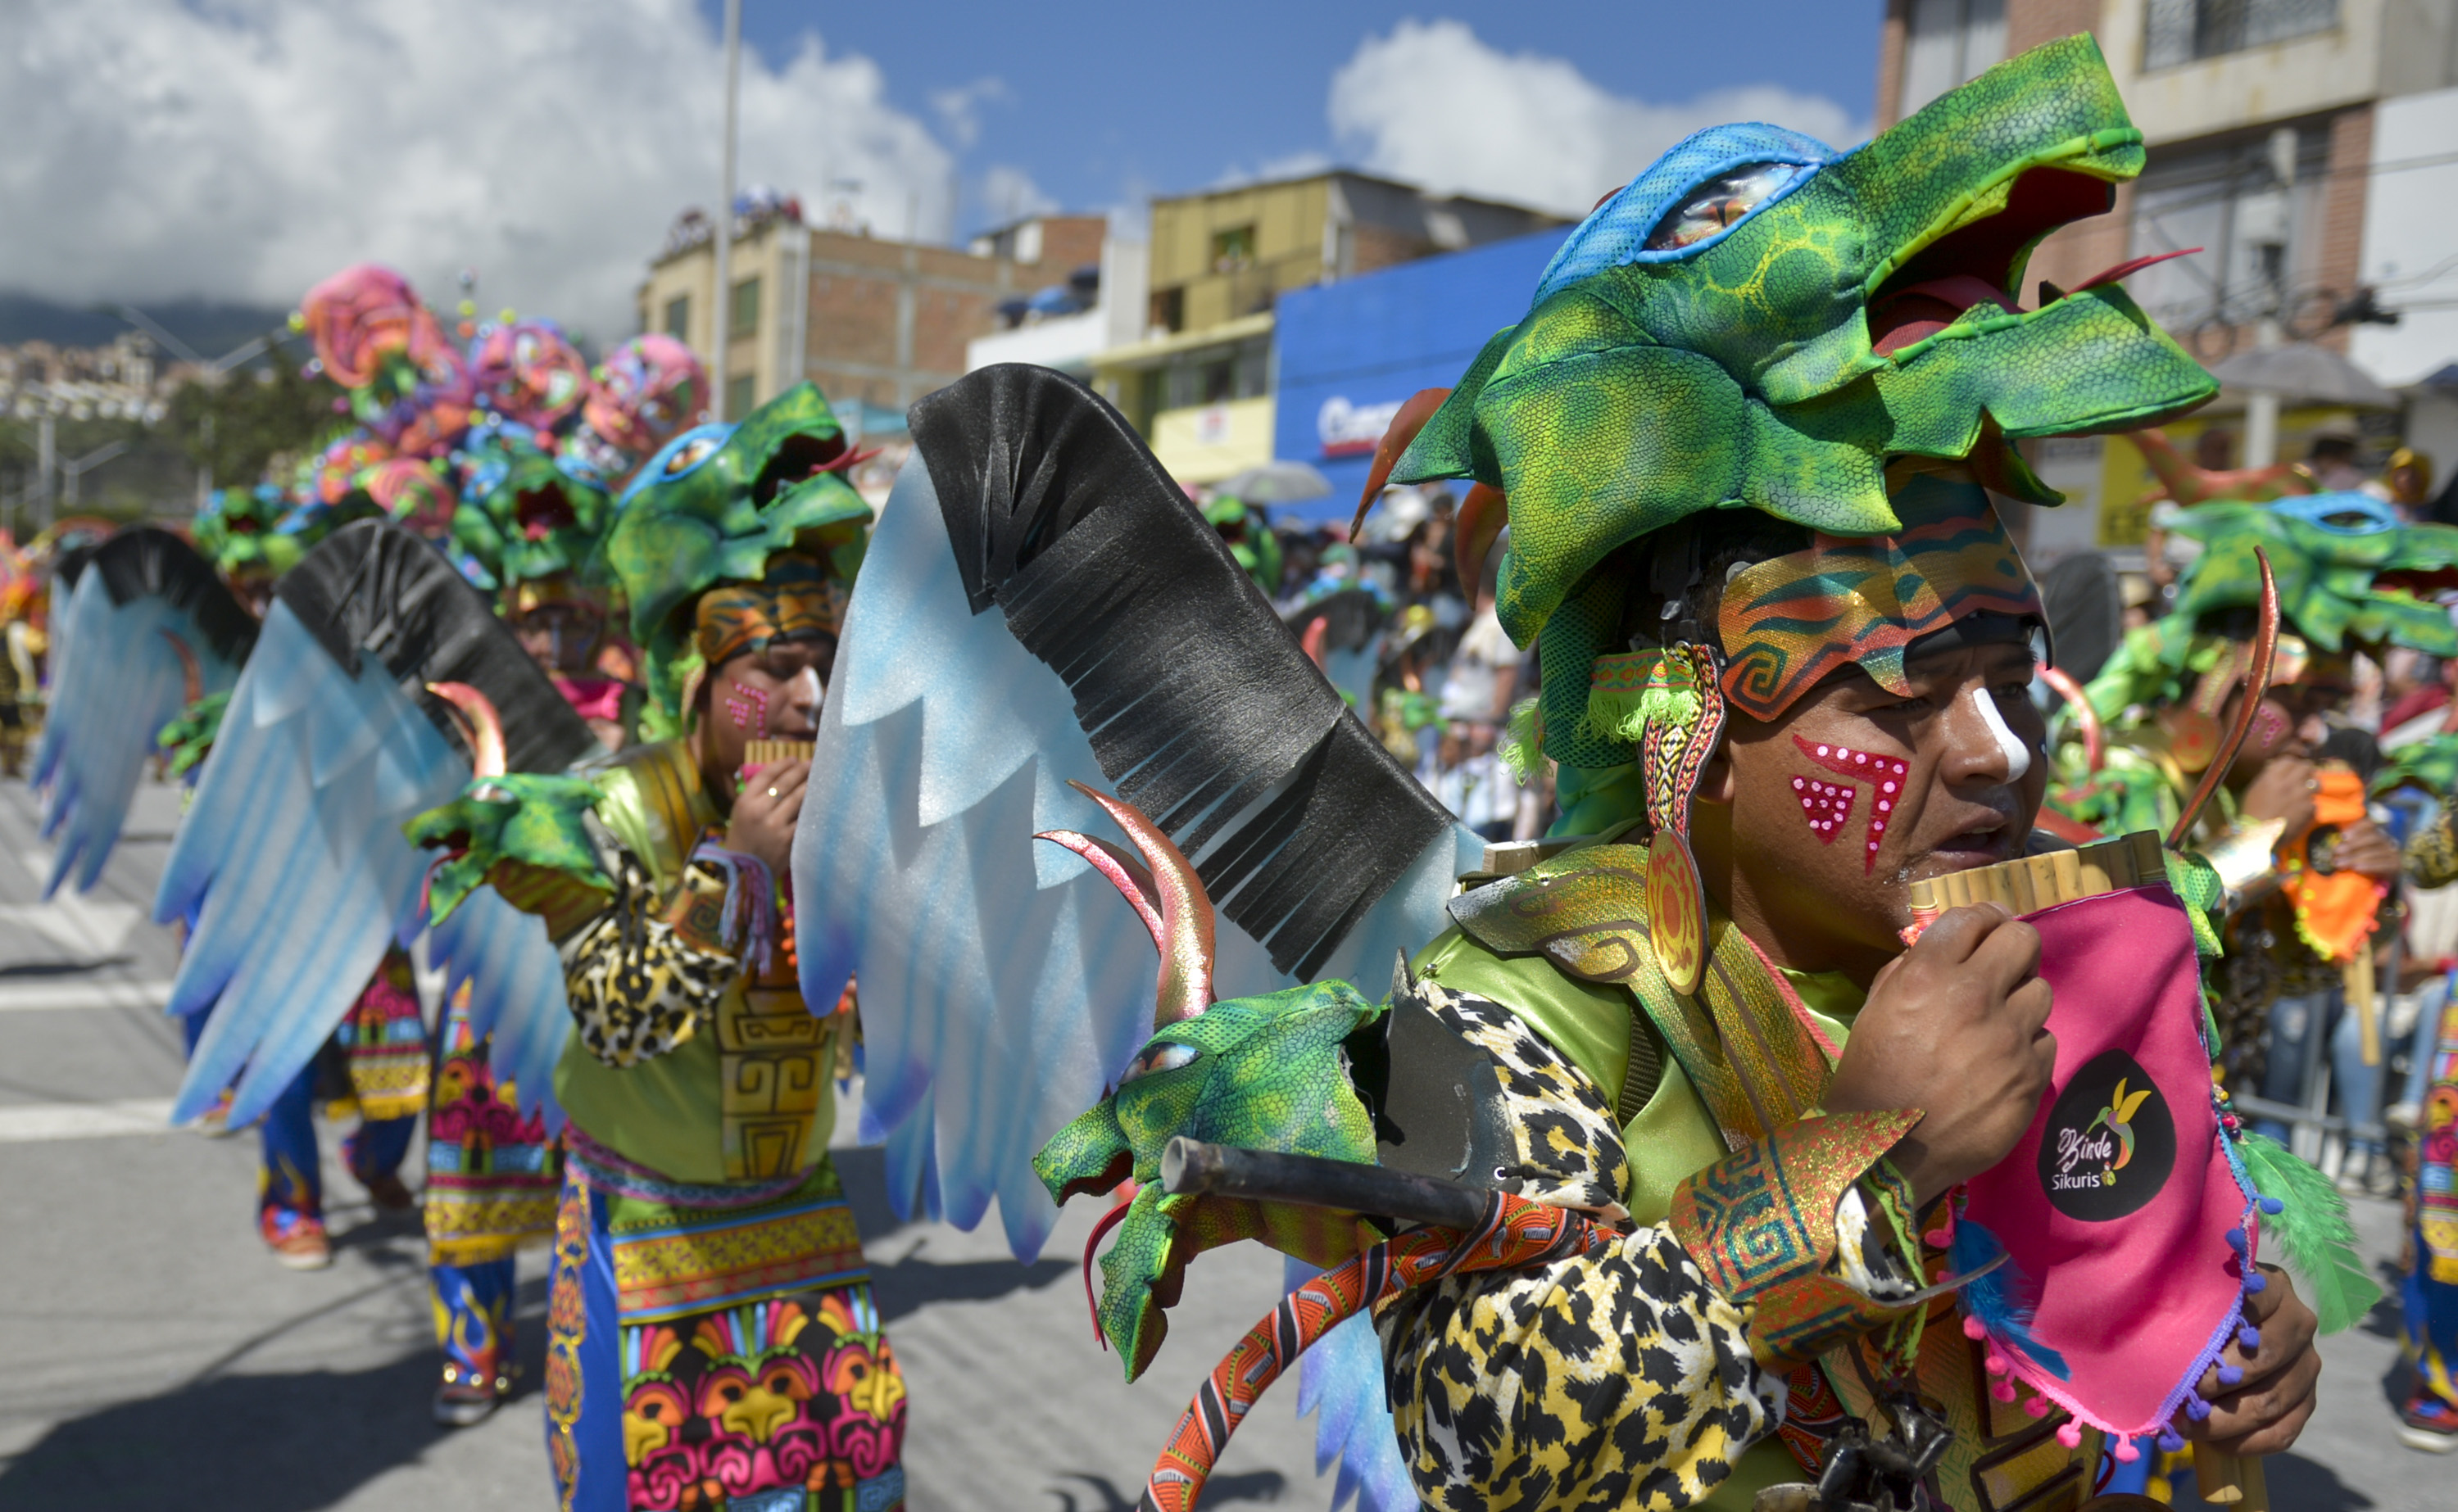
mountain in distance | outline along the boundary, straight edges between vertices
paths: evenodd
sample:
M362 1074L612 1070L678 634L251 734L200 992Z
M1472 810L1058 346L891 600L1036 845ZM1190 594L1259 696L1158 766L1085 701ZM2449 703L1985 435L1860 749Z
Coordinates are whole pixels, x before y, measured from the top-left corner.
M116 301L70 303L30 294L0 290L0 345L42 340L67 348L104 346L124 331L137 328L120 315ZM289 309L198 299L137 303L142 313L209 361L269 332L286 328ZM164 352L165 359L176 359L177 353Z

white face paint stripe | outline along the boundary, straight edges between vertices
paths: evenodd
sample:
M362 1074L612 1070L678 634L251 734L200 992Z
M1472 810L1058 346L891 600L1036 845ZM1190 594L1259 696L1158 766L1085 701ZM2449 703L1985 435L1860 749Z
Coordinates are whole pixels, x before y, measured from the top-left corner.
M1972 694L1985 725L2005 755L2008 765L2008 781L2019 781L2027 775L2032 760L2031 749L2016 737L2005 720L1992 693L1985 688Z

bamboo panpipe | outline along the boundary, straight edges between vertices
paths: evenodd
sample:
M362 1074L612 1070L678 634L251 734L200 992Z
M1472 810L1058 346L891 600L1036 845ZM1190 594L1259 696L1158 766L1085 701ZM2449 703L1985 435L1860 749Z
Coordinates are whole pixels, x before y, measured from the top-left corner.
M1949 907L1994 901L2020 916L2096 895L2167 880L2158 832L2147 830L2073 849L2022 858L1910 883L1909 899L1915 922L1906 933L1911 940Z
M742 765L746 768L754 768L781 761L811 759L815 750L813 741L774 738L759 738L746 741Z

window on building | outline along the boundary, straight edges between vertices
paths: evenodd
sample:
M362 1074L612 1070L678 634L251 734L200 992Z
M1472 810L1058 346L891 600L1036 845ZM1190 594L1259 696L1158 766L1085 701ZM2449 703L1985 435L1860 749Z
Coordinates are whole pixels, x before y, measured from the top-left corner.
M1184 290L1181 286L1155 290L1150 297L1150 324L1159 330L1174 334L1182 330L1184 325Z
M729 336L737 337L752 336L758 331L760 317L760 280L757 276L735 283L732 292Z
M672 298L665 302L663 327L665 333L678 342L689 342L690 299L685 295Z
M2316 283L2323 230L2323 202L2328 150L2326 128L2289 129L2186 153L2156 155L2135 185L2131 214L2130 249L2135 256L2202 249L2133 274L2126 290L2155 321L2184 338L2204 327L2237 327L2273 315L2297 327L2332 296Z
M747 416L755 406L756 377L750 374L740 374L730 377L726 385L726 422L739 422Z
M1899 114L1906 116L2004 59L2006 40L2005 0L1911 0L1906 18Z
M1212 240L1213 265L1216 272L1229 272L1246 266L1256 259L1256 226L1250 223L1215 232Z
M1235 397L1241 399L1260 397L1268 391L1270 346L1268 339L1257 339L1240 343L1236 355Z
M2171 67L2326 30L2339 24L2339 0L2148 0L2143 65L2148 69Z

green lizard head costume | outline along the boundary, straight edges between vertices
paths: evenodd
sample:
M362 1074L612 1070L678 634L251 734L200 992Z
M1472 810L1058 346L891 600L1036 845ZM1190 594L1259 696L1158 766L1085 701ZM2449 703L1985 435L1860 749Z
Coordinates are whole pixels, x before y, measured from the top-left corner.
M2283 632L2273 684L2295 681L2311 653L2400 645L2444 658L2458 653L2458 629L2430 593L2458 586L2458 528L2406 524L2392 507L2362 493L2337 492L2259 502L2215 501L2177 510L2164 527L2204 548L2181 571L2171 613L2130 633L2083 694L2098 734L2078 731L2059 747L2051 801L2058 811L2091 826L2158 824L2181 781L2202 772L2215 749L2223 707L2248 670L2250 624L2261 585L2256 550L2268 556L2279 590ZM2458 758L2437 741L2409 749L2406 763L2379 777L2381 790L2406 781L2446 791Z
M286 506L281 490L269 484L253 488L216 489L195 519L194 533L198 549L228 581L268 580L289 570L317 540L279 530Z
M1106 1192L1131 1178L1140 1185L1133 1200L1105 1217L1085 1252L1088 1273L1093 1249L1113 1225L1119 1238L1101 1260L1106 1285L1095 1313L1132 1381L1151 1363L1168 1331L1163 1310L1177 1299L1185 1264L1198 1253L1241 1238L1260 1237L1285 1252L1334 1264L1357 1250L1354 1220L1318 1211L1219 1197L1166 1194L1158 1185L1163 1150L1174 1136L1365 1163L1376 1159L1373 1121L1349 1084L1344 1042L1384 1011L1344 982L1322 983L1243 1000L1211 1001L1214 912L1192 865L1161 831L1131 804L1080 787L1129 834L1141 857L1105 840L1066 830L1040 837L1080 854L1117 887L1150 929L1162 959L1156 1032L1127 1068L1115 1089L1048 1141L1033 1165L1056 1203L1079 1192Z
M2145 157L2095 44L2078 35L2003 62L1849 154L1764 124L1719 127L1687 139L1592 213L1553 258L1521 323L1496 335L1418 431L1387 437L1382 461L1398 483L1469 478L1499 497L1462 536L1489 541L1508 518L1497 613L1516 642L1539 645L1548 673L1539 721L1545 752L1560 762L1565 833L1646 815L1654 835L1649 905L1658 921L1698 917L1703 901L1686 848L1690 793L1732 709L1771 720L1833 667L1853 662L1891 686L1910 640L1977 612L2039 618L2036 592L1982 490L2057 504L2011 446L2018 439L2131 429L2207 401L2216 383L2116 287L2124 264L2066 292L2044 282L2022 301L2030 251L2059 225L2104 212ZM1745 510L1811 543L1726 585L1718 627L1674 611L1701 582L1700 516ZM1694 984L1704 960L1678 928L1661 930L1674 982ZM1631 622L1637 589L1669 614L1660 626Z
M758 582L777 555L792 552L819 559L840 582L850 584L861 561L870 510L842 475L857 458L820 389L804 382L763 405L738 425L703 425L674 439L640 469L620 499L614 525L591 563L591 575L619 584L628 603L634 638L645 651L652 711L668 735L681 732L688 685L700 665L692 644L694 605L704 590L722 581Z
M451 522L452 542L465 556L464 572L482 587L510 591L518 585L576 573L590 561L613 513L613 502L597 482L567 472L523 427L497 426L481 435L475 431L461 450L466 483Z

